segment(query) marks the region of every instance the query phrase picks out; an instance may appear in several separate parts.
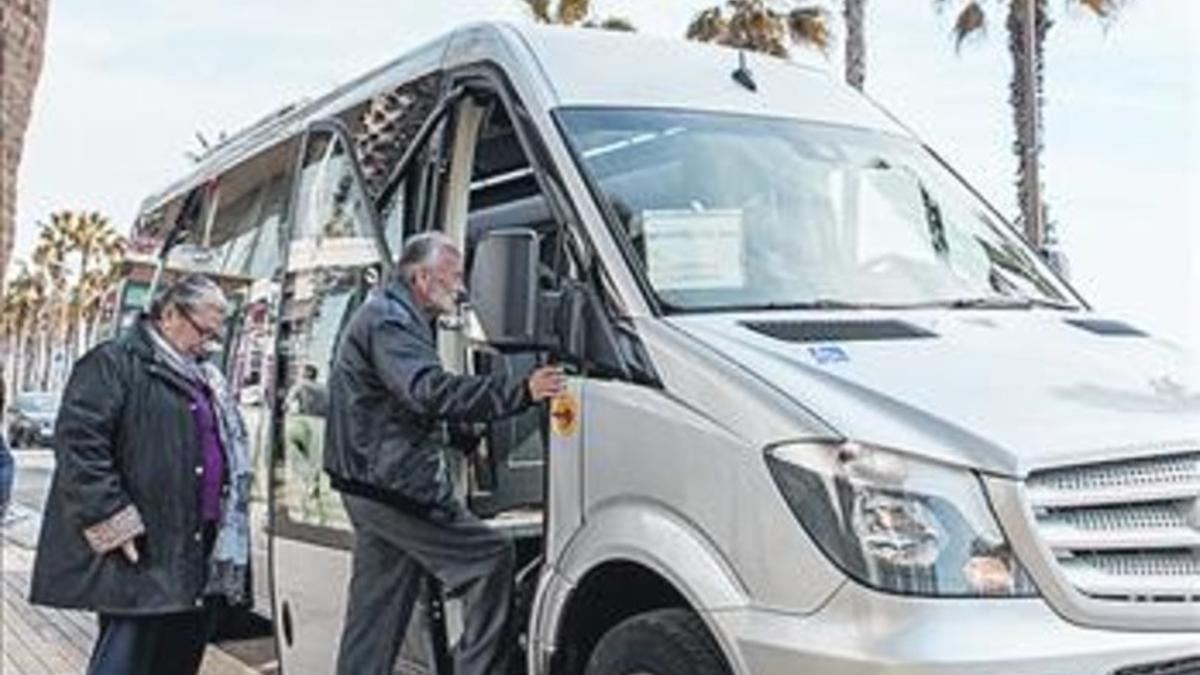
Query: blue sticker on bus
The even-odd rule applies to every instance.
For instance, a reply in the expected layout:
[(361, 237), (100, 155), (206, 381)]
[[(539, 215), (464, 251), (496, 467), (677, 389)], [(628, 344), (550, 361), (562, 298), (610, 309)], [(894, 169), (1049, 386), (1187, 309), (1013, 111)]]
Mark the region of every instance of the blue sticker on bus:
[(819, 346), (809, 347), (809, 352), (818, 364), (825, 365), (825, 364), (845, 362), (849, 361), (849, 357), (841, 347), (834, 345)]

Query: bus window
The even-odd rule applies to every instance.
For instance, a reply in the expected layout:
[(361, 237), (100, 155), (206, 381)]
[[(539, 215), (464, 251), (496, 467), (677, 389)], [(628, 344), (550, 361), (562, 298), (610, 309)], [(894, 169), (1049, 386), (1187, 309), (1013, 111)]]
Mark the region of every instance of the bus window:
[(270, 389), (274, 378), (266, 367), (273, 359), (280, 292), (278, 279), (281, 258), (279, 230), (282, 226), (298, 142), (294, 140), (280, 143), (247, 159), (224, 173), (211, 184), (211, 218), (206, 218), (202, 228), (211, 266), (221, 278), (237, 285), (232, 296), (225, 353), (227, 377), (246, 423), (255, 470), (255, 482), (252, 492), (254, 516), (264, 515), (269, 488), (270, 447), (272, 435)]
[(283, 286), (279, 370), (283, 407), (281, 435), (283, 464), (276, 469), (276, 516), (295, 524), (349, 530), (345, 513), (322, 468), (324, 428), (327, 411), (327, 384), (330, 367), (340, 332), (351, 313), (379, 281), (383, 266), (370, 221), (370, 204), (342, 134), (323, 130), (309, 133), (300, 170)]

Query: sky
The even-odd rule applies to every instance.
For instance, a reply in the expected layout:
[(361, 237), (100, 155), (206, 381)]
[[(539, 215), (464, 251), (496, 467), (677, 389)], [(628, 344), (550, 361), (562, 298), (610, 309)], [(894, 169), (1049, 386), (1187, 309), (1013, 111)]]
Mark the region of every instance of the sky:
[[(232, 132), (290, 101), (315, 96), (465, 22), (484, 19), (530, 20), (520, 0), (340, 0), (336, 2), (209, 0), (202, 2), (53, 0), (44, 63), (19, 178), (16, 259), (27, 257), (39, 223), (60, 208), (99, 210), (127, 231), (141, 200), (189, 170), (185, 153), (200, 148), (197, 131), (212, 140), (222, 131)], [(1071, 263), (1073, 283), (1098, 310), (1124, 317), (1158, 334), (1194, 345), (1200, 334), (1200, 96), (1200, 3), (1193, 0), (1128, 0), (1117, 19), (1106, 25), (1063, 0), (1050, 0), (1054, 23), (1048, 39), (1043, 173), (1051, 214)], [(1000, 2), (984, 3), (996, 11), (985, 35), (956, 53), (951, 35), (953, 12), (937, 13), (933, 0), (869, 0), (867, 93), (891, 110), (965, 175), (1002, 213), (1016, 215), (1011, 113), (1007, 102), (1010, 67)], [(716, 0), (592, 0), (596, 16), (628, 16), (642, 32), (678, 38), (693, 15)], [(840, 73), (840, 48), (830, 54), (829, 67)]]

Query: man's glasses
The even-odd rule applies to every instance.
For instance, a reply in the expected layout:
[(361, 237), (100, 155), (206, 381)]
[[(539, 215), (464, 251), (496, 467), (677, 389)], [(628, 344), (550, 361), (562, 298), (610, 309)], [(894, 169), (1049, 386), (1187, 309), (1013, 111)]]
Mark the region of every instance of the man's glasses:
[(219, 339), (221, 331), (221, 326), (211, 327), (205, 327), (199, 324), (191, 314), (191, 313), (181, 307), (177, 307), (180, 314), (191, 326), (196, 332), (202, 342), (206, 342)]

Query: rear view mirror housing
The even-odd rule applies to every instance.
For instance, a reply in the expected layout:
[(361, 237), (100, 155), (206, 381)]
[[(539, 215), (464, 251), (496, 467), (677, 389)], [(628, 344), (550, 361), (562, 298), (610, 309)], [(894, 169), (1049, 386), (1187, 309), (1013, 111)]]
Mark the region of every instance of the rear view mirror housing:
[(484, 335), (479, 337), (501, 352), (548, 351), (556, 359), (599, 374), (622, 377), (631, 377), (619, 350), (617, 337), (595, 294), (586, 283), (566, 276), (556, 277), (540, 263), (541, 235), (527, 227), (490, 230), (480, 240), (474, 249), (470, 265), (470, 304), (474, 311), (475, 323)]
[(480, 240), (473, 254), (469, 283), (470, 303), (489, 344), (503, 351), (542, 350), (558, 348), (559, 342), (554, 333), (554, 311), (558, 304), (556, 294), (548, 294), (539, 287), (539, 265), (540, 241), (537, 233), (530, 229), (513, 228), (490, 231)]

